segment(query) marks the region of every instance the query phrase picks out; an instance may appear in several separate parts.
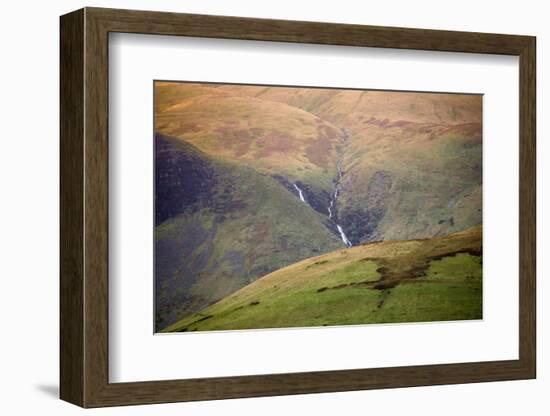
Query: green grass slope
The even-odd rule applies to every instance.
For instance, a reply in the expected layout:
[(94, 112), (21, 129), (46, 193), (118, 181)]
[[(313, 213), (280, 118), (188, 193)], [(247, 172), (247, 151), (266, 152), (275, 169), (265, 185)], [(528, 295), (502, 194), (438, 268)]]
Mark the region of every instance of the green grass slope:
[[(448, 128), (434, 128), (438, 134), (431, 139), (428, 129), (424, 132), (417, 126), (402, 128), (390, 128), (384, 133), (375, 128), (370, 137), (375, 143), (370, 143), (365, 139), (352, 139), (345, 157), (346, 174), (342, 186), (342, 196), (339, 201), (339, 213), (344, 219), (343, 224), (348, 228), (362, 231), (361, 241), (421, 238), (446, 234), (468, 228), (481, 223), (482, 217), (482, 150), (480, 125), (471, 125)], [(400, 145), (390, 146), (375, 142), (379, 139), (394, 140)]]
[(465, 231), (428, 239), (377, 242), (340, 250), (298, 262), (266, 275), (218, 302), (165, 328), (163, 332), (172, 332), (337, 325), (379, 323), (416, 322), (476, 319), (482, 318), (482, 277), (481, 254), (482, 234), (479, 226)]
[(157, 186), (157, 225), (155, 229), (155, 254), (156, 324), (159, 329), (190, 313), (194, 312), (252, 282), (259, 277), (300, 260), (338, 249), (342, 244), (337, 234), (325, 226), (326, 217), (313, 210), (269, 175), (249, 167), (212, 158), (190, 145), (177, 139), (157, 136)]

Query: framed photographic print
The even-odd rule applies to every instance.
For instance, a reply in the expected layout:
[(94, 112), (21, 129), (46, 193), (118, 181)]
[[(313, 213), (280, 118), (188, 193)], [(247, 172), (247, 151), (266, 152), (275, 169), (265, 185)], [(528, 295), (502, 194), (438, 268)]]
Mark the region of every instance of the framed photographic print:
[(154, 403), (522, 379), (536, 377), (535, 280), (535, 37), (90, 8), (85, 8), (61, 17), (61, 399), (85, 407)]

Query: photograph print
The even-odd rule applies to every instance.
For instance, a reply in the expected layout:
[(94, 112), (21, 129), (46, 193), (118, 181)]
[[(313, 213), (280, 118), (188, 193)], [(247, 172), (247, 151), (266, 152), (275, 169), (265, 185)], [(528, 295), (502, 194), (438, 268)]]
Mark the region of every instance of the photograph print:
[(419, 92), (154, 81), (154, 210), (154, 249), (155, 331), (160, 333), (473, 320), (482, 319), (482, 94)]

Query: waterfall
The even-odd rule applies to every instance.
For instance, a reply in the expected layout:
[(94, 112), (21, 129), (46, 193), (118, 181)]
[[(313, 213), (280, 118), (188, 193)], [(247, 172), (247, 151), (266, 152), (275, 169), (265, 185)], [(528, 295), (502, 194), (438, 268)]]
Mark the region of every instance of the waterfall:
[(307, 202), (304, 197), (303, 194), (302, 190), (295, 184), (293, 184), (294, 188), (297, 190), (301, 201), (307, 204)]
[[(346, 247), (352, 247), (352, 243), (350, 241), (347, 237), (341, 225), (337, 224), (333, 216), (333, 212), (332, 210), (337, 199), (339, 194), (339, 188), (343, 178), (344, 174), (342, 170), (342, 161), (340, 158), (336, 163), (337, 172), (337, 176), (334, 187), (334, 191), (332, 199), (330, 201), (328, 209), (329, 214), (328, 218), (334, 223), (339, 233), (342, 240)], [(347, 140), (347, 133), (344, 138), (344, 142), (348, 141)]]
[(342, 240), (347, 247), (352, 247), (352, 243), (349, 241), (342, 228), (340, 225), (336, 224), (336, 226), (340, 234)]
[[(332, 209), (337, 199), (338, 195), (338, 188), (341, 179), (343, 175), (339, 166), (338, 167), (338, 172), (339, 176), (337, 181), (335, 185), (335, 189), (333, 197), (330, 201), (329, 207), (327, 207), (329, 213), (328, 218), (333, 222), (337, 229), (343, 242), (346, 247), (352, 247), (352, 243), (350, 241), (347, 237), (341, 225), (338, 224), (334, 221)], [(304, 197), (303, 192), (295, 182), (293, 186), (298, 193), (300, 200), (308, 205), (309, 205)]]
[[(345, 246), (349, 248), (353, 245), (346, 235), (341, 225), (336, 222), (335, 214), (333, 210), (339, 194), (339, 188), (343, 178), (344, 174), (341, 167), (342, 163), (342, 159), (338, 159), (336, 163), (337, 172), (337, 176), (334, 182), (334, 191), (331, 199), (327, 208), (328, 212), (328, 218), (336, 227)], [(295, 190), (296, 190), (301, 201), (309, 205), (304, 196), (303, 192), (297, 184), (293, 182), (293, 186)], [(347, 139), (347, 134), (344, 140), (345, 142)]]

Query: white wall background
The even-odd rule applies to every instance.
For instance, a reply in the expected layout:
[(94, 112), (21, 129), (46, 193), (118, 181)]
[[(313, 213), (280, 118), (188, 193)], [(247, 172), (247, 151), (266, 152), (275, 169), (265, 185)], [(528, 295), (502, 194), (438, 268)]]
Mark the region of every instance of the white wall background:
[(466, 0), (459, 2), (388, 0), (371, 4), (351, 0), (311, 1), (281, 0), (266, 2), (247, 0), (230, 0), (154, 1), (150, 0), (88, 1), (53, 0), (46, 2), (22, 0), (18, 2), (5, 2), (0, 15), (1, 45), (0, 110), (2, 126), (2, 146), (0, 152), (0, 186), (3, 196), (0, 206), (0, 317), (2, 324), (2, 341), (0, 345), (0, 408), (3, 414), (37, 414), (74, 415), (85, 411), (57, 399), (58, 387), (58, 91), (59, 84), (58, 65), (58, 16), (84, 6), (96, 6), (288, 19), (537, 35), (538, 39), (538, 203), (539, 221), (538, 234), (539, 376), (538, 380), (330, 394), (326, 394), (118, 408), (87, 411), (88, 414), (117, 415), (134, 415), (287, 414), (350, 415), (406, 413), (410, 415), (518, 414), (545, 415), (549, 411), (550, 361), (544, 356), (549, 332), (542, 329), (549, 310), (543, 304), (550, 296), (543, 278), (549, 263), (543, 259), (544, 244), (550, 237), (550, 227), (541, 215), (550, 202), (543, 188), (550, 171), (542, 165), (550, 162), (550, 146), (544, 142), (543, 120), (545, 115), (544, 102), (550, 100), (550, 88), (544, 73), (550, 70), (544, 66), (550, 51), (550, 34), (544, 2), (529, 0), (519, 2)]

